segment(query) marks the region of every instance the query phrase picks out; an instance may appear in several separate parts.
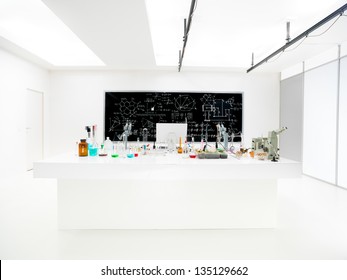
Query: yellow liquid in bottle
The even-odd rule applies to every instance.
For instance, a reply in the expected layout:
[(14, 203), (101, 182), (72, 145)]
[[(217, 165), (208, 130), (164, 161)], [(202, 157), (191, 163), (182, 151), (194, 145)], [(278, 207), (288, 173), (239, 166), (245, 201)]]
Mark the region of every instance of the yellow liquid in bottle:
[(179, 146), (177, 151), (180, 155), (181, 154), (183, 153), (182, 144), (182, 140), (180, 136), (179, 141)]

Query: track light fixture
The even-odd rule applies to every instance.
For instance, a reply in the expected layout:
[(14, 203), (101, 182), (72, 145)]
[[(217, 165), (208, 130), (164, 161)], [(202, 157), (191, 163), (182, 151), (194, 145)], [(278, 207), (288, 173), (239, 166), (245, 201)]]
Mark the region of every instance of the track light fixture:
[(290, 36), (290, 24), (289, 20), (286, 24), (287, 30), (287, 35), (286, 39), (287, 43), (289, 43), (291, 39)]
[(262, 60), (258, 63), (254, 65), (253, 57), (254, 59), (253, 53), (252, 56), (252, 66), (247, 70), (247, 74), (248, 73), (258, 67), (280, 53), (285, 51), (286, 49), (299, 41), (304, 38), (309, 37), (310, 32), (311, 33), (328, 22), (334, 18), (338, 16), (338, 17), (342, 16), (347, 9), (347, 4), (346, 4), (341, 7), (320, 21), (299, 35), (293, 39), (291, 41), (290, 36), (290, 24), (291, 23), (287, 22), (287, 37), (286, 39), (287, 43), (283, 46)]
[(187, 23), (187, 19), (184, 19), (184, 28), (183, 45), (182, 50), (179, 50), (178, 73), (179, 72), (180, 72), (182, 65), (184, 55), (187, 42), (190, 29), (192, 22), (193, 15), (195, 11), (197, 4), (197, 0), (192, 0), (191, 3), (189, 15)]

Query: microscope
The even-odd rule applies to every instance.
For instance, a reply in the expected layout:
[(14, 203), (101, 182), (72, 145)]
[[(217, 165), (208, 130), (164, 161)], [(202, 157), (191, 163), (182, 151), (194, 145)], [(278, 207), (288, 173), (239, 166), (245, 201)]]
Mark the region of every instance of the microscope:
[(227, 151), (228, 151), (228, 144), (229, 136), (227, 132), (227, 130), (223, 124), (219, 124), (219, 122), (216, 126), (217, 131), (216, 138), (216, 148), (218, 148), (218, 143), (221, 143), (222, 138), (223, 140), (223, 144), (220, 145), (222, 145), (224, 150)]
[(219, 142), (220, 144), (222, 135), (221, 130), (221, 125), (218, 123), (216, 126), (216, 131), (217, 129), (216, 136), (216, 149), (218, 149), (218, 144)]
[(278, 137), (283, 131), (287, 130), (287, 127), (283, 127), (277, 130), (269, 131), (268, 136), (267, 138), (262, 137), (254, 138), (252, 140), (252, 148), (255, 152), (260, 151), (269, 153), (268, 154), (268, 159), (272, 161), (277, 162), (279, 159), (279, 144)]
[(270, 159), (275, 162), (277, 162), (279, 158), (279, 152), (278, 154), (279, 149), (278, 136), (280, 134), (288, 128), (286, 127), (282, 127), (282, 128), (277, 130), (271, 131), (269, 132), (267, 141), (268, 153), (268, 159)]
[(225, 125), (221, 124), (221, 133), (223, 140), (223, 146), (225, 151), (228, 151), (228, 144), (229, 136), (227, 132), (227, 129), (223, 126)]
[(131, 134), (132, 125), (130, 121), (126, 121), (126, 123), (124, 127), (124, 131), (123, 134), (122, 134), (125, 147), (125, 150), (127, 150), (128, 138), (129, 134), (130, 136)]

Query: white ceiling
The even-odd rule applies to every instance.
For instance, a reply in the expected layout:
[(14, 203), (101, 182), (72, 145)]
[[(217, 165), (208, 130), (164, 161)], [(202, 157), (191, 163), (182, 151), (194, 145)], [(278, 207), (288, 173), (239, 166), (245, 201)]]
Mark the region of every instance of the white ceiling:
[[(178, 51), (182, 48), (183, 20), (189, 14), (190, 0), (100, 0), (96, 1), (74, 0), (42, 0), (106, 65), (103, 69), (177, 69), (178, 59)], [(253, 51), (256, 63), (286, 43), (286, 21), (291, 21), (291, 37), (293, 38), (338, 8), (345, 4), (345, 1), (323, 0), (267, 0), (259, 1), (253, 0), (243, 1), (221, 0), (197, 0), (198, 4), (195, 11), (184, 58), (182, 71), (190, 69), (233, 70), (237, 69), (244, 71), (251, 66), (251, 55)], [(295, 50), (283, 53), (276, 61), (259, 66), (258, 71), (279, 71), (347, 40), (347, 16), (342, 16), (330, 30), (320, 37), (308, 38)], [(51, 69), (59, 69), (15, 46), (12, 46), (13, 51), (26, 56)], [(0, 45), (7, 49), (11, 48), (11, 42), (0, 37)], [(314, 34), (324, 31), (331, 25), (329, 23)], [(295, 45), (289, 49), (295, 49)]]
[(155, 67), (155, 62), (145, 3), (144, 0), (100, 0), (96, 1), (74, 0), (42, 0), (75, 34), (109, 67), (120, 69), (138, 69), (151, 68)]

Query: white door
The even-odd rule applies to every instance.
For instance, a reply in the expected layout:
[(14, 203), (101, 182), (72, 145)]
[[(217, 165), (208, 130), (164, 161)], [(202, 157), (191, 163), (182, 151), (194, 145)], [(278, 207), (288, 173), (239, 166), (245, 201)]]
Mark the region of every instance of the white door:
[(39, 160), (43, 159), (43, 93), (31, 89), (27, 89), (26, 100), (26, 142), (27, 170), (33, 169), (33, 162)]

